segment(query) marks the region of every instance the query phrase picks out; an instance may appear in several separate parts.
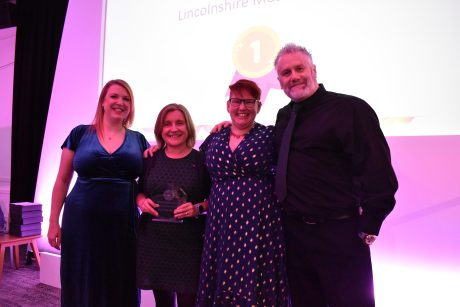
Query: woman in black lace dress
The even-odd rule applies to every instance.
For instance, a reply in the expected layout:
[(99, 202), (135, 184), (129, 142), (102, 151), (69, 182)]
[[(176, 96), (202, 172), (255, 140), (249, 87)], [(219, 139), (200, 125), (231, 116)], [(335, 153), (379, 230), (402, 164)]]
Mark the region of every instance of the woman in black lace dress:
[(173, 306), (177, 295), (178, 307), (194, 306), (198, 281), (205, 223), (205, 217), (202, 213), (207, 209), (207, 199), (210, 187), (210, 180), (203, 162), (203, 154), (193, 148), (195, 141), (195, 129), (189, 113), (184, 106), (177, 104), (169, 104), (160, 111), (155, 127), (155, 134), (159, 150), (151, 157), (144, 160), (144, 172), (139, 181), (140, 189), (137, 199), (138, 206), (142, 211), (138, 232), (137, 251), (137, 283), (140, 289), (153, 289), (156, 305), (163, 307)]

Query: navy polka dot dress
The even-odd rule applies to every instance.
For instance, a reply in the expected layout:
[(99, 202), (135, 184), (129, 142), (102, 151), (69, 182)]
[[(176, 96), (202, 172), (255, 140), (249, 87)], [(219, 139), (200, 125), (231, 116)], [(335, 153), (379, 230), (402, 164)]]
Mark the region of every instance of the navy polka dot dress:
[(288, 296), (284, 262), (285, 254), (279, 204), (273, 196), (273, 177), (274, 159), (273, 152), (274, 128), (256, 124), (232, 153), (229, 144), (230, 128), (225, 128), (221, 132), (210, 135), (200, 147), (205, 153), (205, 162), (212, 180), (212, 186), (209, 198), (209, 204), (201, 266), (199, 287), (197, 295), (197, 306), (288, 306)]

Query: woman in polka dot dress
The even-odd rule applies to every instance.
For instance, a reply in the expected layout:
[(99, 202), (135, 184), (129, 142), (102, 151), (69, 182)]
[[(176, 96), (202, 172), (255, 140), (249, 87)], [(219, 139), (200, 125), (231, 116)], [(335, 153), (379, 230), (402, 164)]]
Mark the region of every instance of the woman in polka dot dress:
[(288, 295), (284, 262), (285, 254), (279, 206), (273, 194), (273, 182), (274, 154), (273, 141), (274, 129), (254, 122), (255, 117), (260, 109), (260, 89), (254, 82), (247, 80), (240, 80), (230, 86), (230, 98), (227, 103), (227, 109), (231, 116), (232, 126), (210, 135), (199, 148), (205, 152), (205, 163), (212, 180), (212, 189), (208, 200), (209, 204), (201, 266), (199, 287), (197, 295), (197, 306), (288, 306)]

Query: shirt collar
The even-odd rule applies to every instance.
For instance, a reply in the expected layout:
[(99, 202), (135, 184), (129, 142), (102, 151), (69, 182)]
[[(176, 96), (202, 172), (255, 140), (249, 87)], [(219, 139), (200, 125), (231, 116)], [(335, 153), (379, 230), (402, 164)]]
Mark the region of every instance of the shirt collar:
[[(313, 107), (319, 103), (321, 102), (321, 98), (323, 97), (326, 92), (326, 90), (323, 84), (321, 82), (318, 87), (318, 88), (313, 95), (306, 99), (298, 103), (301, 105), (299, 110), (302, 109), (308, 104), (309, 107)], [(292, 111), (293, 105), (297, 102), (292, 101), (289, 103), (289, 107)]]

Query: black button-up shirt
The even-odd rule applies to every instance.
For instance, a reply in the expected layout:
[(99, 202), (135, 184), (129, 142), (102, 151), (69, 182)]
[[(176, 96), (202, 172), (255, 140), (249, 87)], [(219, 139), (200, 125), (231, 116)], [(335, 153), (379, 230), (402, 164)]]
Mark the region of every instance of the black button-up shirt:
[[(379, 124), (377, 116), (371, 107), (363, 100), (352, 96), (330, 92), (321, 84), (312, 97), (300, 102), (302, 106), (298, 113), (290, 147), (287, 175), (287, 196), (282, 206), (288, 213), (308, 216), (326, 216), (352, 212), (361, 206), (363, 212), (361, 219), (361, 231), (377, 235), (384, 219), (394, 207), (395, 203), (394, 195), (398, 186), (397, 179), (392, 167), (389, 148)], [(293, 102), (279, 110), (276, 122), (276, 148), (278, 152), (282, 136), (288, 122)]]

